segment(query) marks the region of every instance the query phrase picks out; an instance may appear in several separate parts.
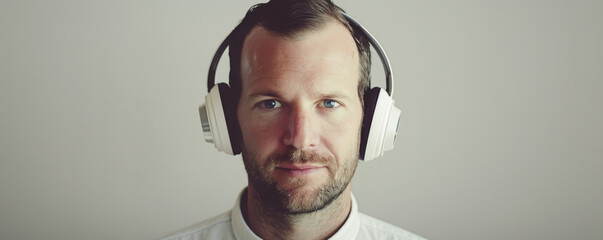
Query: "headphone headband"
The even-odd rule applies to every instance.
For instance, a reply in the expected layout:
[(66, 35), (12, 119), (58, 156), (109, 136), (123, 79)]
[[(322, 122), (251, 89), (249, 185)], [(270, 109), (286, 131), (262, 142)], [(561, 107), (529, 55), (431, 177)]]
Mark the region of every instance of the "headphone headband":
[[(375, 51), (377, 52), (383, 65), (386, 79), (386, 90), (389, 96), (393, 96), (394, 87), (393, 84), (393, 74), (391, 69), (391, 65), (388, 58), (386, 54), (377, 40), (358, 22), (341, 10), (340, 12), (352, 26), (361, 31)], [(220, 45), (215, 53), (209, 68), (208, 75), (207, 88), (208, 92), (212, 89), (215, 84), (215, 76), (218, 64), (226, 48), (229, 44), (232, 34), (231, 32)]]
[(362, 31), (363, 35), (366, 37), (370, 44), (375, 50), (379, 56), (384, 68), (385, 75), (386, 79), (386, 90), (389, 95), (393, 96), (394, 87), (393, 84), (393, 75), (390, 62), (385, 52), (382, 48), (378, 41), (374, 38), (370, 32), (364, 28), (361, 24), (341, 10), (340, 12), (352, 26)]

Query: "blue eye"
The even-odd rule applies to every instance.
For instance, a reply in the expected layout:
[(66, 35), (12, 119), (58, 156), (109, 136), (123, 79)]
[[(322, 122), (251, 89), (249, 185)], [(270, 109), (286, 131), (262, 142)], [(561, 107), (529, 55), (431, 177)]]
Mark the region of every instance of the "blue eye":
[(325, 108), (334, 108), (340, 105), (337, 101), (329, 99), (323, 101), (323, 104)]
[(267, 109), (273, 109), (281, 106), (281, 105), (278, 101), (274, 100), (266, 100), (264, 101), (263, 102), (263, 107)]

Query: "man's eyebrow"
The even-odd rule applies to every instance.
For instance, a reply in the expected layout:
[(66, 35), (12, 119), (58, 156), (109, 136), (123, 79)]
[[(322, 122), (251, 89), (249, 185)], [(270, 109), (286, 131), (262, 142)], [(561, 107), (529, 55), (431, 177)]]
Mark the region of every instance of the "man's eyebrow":
[(350, 99), (353, 97), (351, 96), (350, 96), (344, 92), (339, 91), (335, 91), (335, 92), (321, 94), (320, 97), (324, 99)]
[[(343, 91), (336, 90), (336, 91), (329, 92), (319, 93), (316, 94), (317, 98), (326, 99), (341, 99), (348, 100), (352, 99), (357, 96), (355, 94), (351, 96), (345, 92)], [(283, 98), (283, 95), (279, 92), (272, 89), (262, 89), (264, 90), (259, 90), (248, 95), (248, 99), (252, 99), (262, 97), (266, 97)]]
[(253, 92), (249, 95), (248, 96), (249, 99), (252, 99), (260, 97), (270, 97), (281, 98), (282, 96), (280, 93), (274, 90), (270, 89), (262, 89), (264, 90), (260, 90)]

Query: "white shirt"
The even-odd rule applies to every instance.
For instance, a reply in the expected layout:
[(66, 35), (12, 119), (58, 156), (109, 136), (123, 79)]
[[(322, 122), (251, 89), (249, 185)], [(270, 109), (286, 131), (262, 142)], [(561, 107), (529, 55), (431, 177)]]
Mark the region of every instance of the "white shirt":
[[(242, 192), (237, 199), (236, 203), (232, 210), (197, 224), (161, 240), (203, 240), (208, 239), (233, 240), (237, 239), (242, 240), (260, 240), (260, 238), (249, 228), (244, 219), (241, 211), (240, 204)], [(356, 201), (352, 194), (352, 208), (348, 217), (342, 227), (332, 236), (328, 239), (339, 240), (359, 239), (360, 240), (369, 239), (424, 240), (423, 238), (407, 231), (382, 221), (359, 212)]]

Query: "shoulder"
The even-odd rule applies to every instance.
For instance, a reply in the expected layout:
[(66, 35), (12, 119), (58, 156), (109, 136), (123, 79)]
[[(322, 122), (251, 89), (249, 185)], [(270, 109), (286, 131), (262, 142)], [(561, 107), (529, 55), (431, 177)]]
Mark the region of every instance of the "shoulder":
[(234, 239), (231, 223), (231, 211), (229, 211), (224, 213), (193, 225), (165, 237), (159, 239), (163, 240), (187, 240), (210, 239)]
[(362, 213), (359, 213), (360, 220), (359, 239), (375, 239), (410, 240), (425, 240), (425, 238), (421, 237), (410, 232), (388, 223), (373, 217), (367, 215)]

